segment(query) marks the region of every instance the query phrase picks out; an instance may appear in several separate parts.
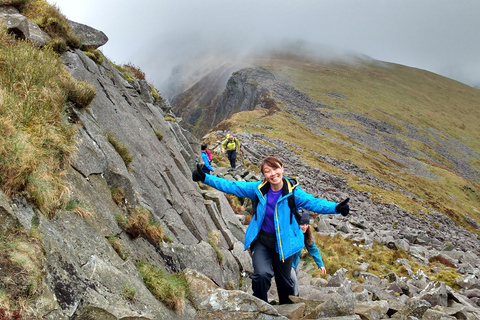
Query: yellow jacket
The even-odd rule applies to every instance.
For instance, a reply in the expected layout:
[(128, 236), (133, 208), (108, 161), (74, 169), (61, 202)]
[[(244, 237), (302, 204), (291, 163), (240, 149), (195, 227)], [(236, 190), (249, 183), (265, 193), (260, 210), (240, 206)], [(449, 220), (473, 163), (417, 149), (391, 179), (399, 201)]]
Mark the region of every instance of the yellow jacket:
[(237, 148), (239, 152), (240, 150), (240, 144), (237, 138), (234, 137), (231, 141), (228, 136), (222, 144), (222, 151), (226, 150), (229, 151), (236, 150)]

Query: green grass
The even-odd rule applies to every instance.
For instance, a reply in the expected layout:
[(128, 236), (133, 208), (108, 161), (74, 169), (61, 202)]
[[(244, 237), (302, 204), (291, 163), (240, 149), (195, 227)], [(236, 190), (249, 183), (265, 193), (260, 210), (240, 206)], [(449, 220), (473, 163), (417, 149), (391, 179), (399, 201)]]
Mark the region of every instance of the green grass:
[(130, 165), (134, 158), (127, 146), (118, 140), (118, 138), (112, 133), (107, 131), (106, 136), (108, 140), (123, 160), (128, 169)]
[(141, 274), (145, 285), (156, 298), (164, 303), (170, 308), (178, 313), (183, 313), (185, 301), (190, 296), (188, 284), (183, 273), (178, 273), (170, 274), (160, 269), (149, 263), (143, 261), (135, 265)]
[[(419, 269), (423, 270), (432, 281), (440, 281), (444, 282), (452, 288), (459, 289), (456, 281), (461, 275), (455, 272), (448, 260), (437, 259), (433, 259), (427, 265), (423, 265), (412, 259), (407, 252), (401, 249), (397, 250), (390, 249), (385, 246), (375, 243), (372, 248), (368, 249), (353, 245), (353, 242), (345, 239), (339, 235), (332, 237), (318, 233), (314, 233), (315, 242), (321, 253), (324, 264), (328, 274), (332, 275), (341, 268), (347, 268), (347, 277), (354, 279), (360, 282), (365, 281), (360, 278), (355, 278), (354, 273), (360, 270), (359, 263), (369, 263), (367, 271), (382, 277), (391, 272), (395, 273), (398, 276), (408, 276), (407, 269), (400, 263), (396, 263), (397, 259), (407, 259), (412, 270), (415, 274)], [(308, 254), (304, 252), (301, 257), (309, 263), (313, 263), (313, 259)], [(316, 270), (311, 275), (318, 277), (326, 277)], [(440, 267), (441, 271), (437, 273), (432, 271), (434, 267)]]
[(115, 214), (118, 225), (129, 235), (134, 238), (143, 237), (149, 240), (156, 245), (161, 245), (162, 241), (168, 242), (172, 242), (171, 238), (165, 235), (162, 225), (154, 221), (152, 214), (148, 209), (140, 206), (130, 207), (126, 216), (120, 213)]
[(61, 204), (68, 188), (62, 178), (69, 163), (70, 157), (76, 149), (74, 138), (76, 127), (65, 120), (65, 110), (71, 106), (68, 102), (72, 94), (71, 85), (78, 84), (66, 71), (57, 54), (49, 48), (40, 49), (25, 41), (16, 41), (1, 28), (0, 33), (0, 54), (2, 58), (0, 72), (0, 135), (0, 186), (8, 197), (24, 190), (30, 194), (32, 201), (46, 214), (51, 216)]
[(122, 289), (123, 287), (123, 296), (124, 296), (126, 300), (131, 302), (135, 300), (135, 296), (136, 292), (135, 288), (128, 284), (123, 284)]
[(0, 237), (0, 261), (2, 281), (0, 292), (0, 314), (8, 317), (4, 319), (20, 319), (20, 317), (14, 318), (14, 314), (28, 318), (28, 311), (35, 307), (33, 303), (44, 291), (46, 287), (44, 275), (45, 262), (44, 252), (40, 241), (37, 238), (29, 237), (24, 230), (13, 230), (8, 236)]
[(222, 264), (224, 257), (224, 255), (222, 251), (218, 247), (219, 242), (220, 244), (220, 235), (218, 231), (216, 230), (212, 230), (208, 232), (207, 238), (207, 242), (211, 245), (215, 252), (217, 256), (219, 263)]
[(65, 203), (64, 208), (66, 211), (70, 211), (75, 213), (80, 216), (80, 217), (89, 219), (93, 217), (93, 213), (87, 209), (86, 205), (82, 202), (77, 199), (70, 199)]

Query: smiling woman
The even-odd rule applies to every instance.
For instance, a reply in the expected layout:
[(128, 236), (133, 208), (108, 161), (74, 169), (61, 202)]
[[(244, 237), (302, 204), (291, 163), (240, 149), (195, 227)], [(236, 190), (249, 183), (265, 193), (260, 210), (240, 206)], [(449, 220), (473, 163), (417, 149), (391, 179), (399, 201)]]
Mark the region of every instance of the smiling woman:
[(249, 198), (253, 201), (258, 199), (253, 218), (246, 231), (244, 249), (251, 248), (254, 273), (250, 275), (254, 297), (255, 296), (267, 302), (267, 294), (271, 284), (271, 278), (275, 277), (280, 304), (292, 303), (288, 296), (294, 294), (294, 283), (291, 278), (291, 272), (293, 256), (304, 248), (304, 236), (296, 219), (292, 219), (292, 213), (288, 199), (293, 197), (296, 209), (301, 207), (307, 210), (322, 214), (331, 214), (340, 213), (345, 216), (349, 213), (348, 199), (339, 204), (315, 197), (301, 189), (295, 180), (284, 177), (284, 166), (280, 159), (270, 156), (262, 161), (260, 168), (265, 179), (261, 181), (250, 182), (232, 181), (204, 173), (199, 164), (192, 174), (193, 181), (200, 181), (218, 190), (241, 197)]

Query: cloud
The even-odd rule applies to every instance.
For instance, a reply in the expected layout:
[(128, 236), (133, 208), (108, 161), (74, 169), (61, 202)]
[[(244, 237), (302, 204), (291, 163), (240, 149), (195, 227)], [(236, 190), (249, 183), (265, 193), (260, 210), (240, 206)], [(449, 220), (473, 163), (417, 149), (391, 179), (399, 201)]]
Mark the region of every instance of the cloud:
[(347, 0), (324, 1), (316, 0), (299, 0), (295, 1), (279, 0), (204, 0), (200, 1), (182, 0), (133, 1), (129, 0), (78, 1), (57, 0), (57, 4), (68, 18), (92, 26), (105, 32), (110, 39), (103, 49), (105, 54), (118, 63), (131, 62), (140, 66), (155, 83), (163, 82), (176, 64), (189, 61), (202, 52), (214, 51), (226, 54), (243, 53), (260, 46), (272, 45), (286, 41), (304, 41), (316, 46), (325, 45), (343, 50), (351, 50), (379, 60), (397, 63), (428, 70), (470, 84), (480, 84), (480, 44), (478, 40), (480, 1), (474, 0), (453, 1), (449, 0), (371, 0), (367, 1)]

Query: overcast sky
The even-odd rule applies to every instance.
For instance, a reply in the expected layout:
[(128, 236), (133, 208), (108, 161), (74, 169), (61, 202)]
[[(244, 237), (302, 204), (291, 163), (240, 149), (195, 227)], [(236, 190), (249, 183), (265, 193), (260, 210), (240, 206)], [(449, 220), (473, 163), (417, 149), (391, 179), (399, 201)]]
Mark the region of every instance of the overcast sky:
[(367, 55), (378, 60), (396, 63), (427, 70), (476, 86), (480, 86), (480, 0), (270, 0), (84, 0), (80, 1), (66, 0), (47, 0), (52, 4), (56, 4), (68, 19), (91, 26), (104, 32), (109, 38), (108, 43), (99, 49), (111, 60), (119, 64), (130, 62), (140, 67), (146, 74), (148, 80), (159, 86), (167, 79), (172, 68), (177, 64), (187, 62), (201, 52), (208, 49), (231, 52), (242, 52), (257, 45), (283, 41), (301, 40), (316, 45), (326, 45)]

